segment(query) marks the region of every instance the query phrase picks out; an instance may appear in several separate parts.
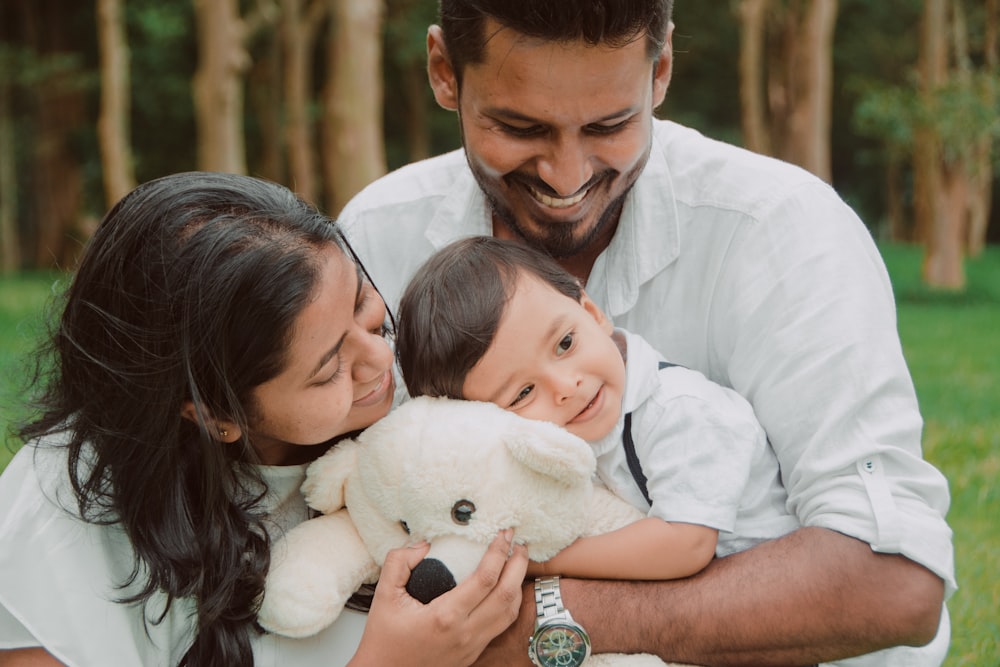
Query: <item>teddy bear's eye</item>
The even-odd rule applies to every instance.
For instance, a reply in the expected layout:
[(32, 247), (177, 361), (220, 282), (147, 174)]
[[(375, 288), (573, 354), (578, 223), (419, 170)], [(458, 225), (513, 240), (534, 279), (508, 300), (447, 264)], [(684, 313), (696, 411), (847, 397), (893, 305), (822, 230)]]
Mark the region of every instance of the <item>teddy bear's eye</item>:
[(400, 524), (404, 531), (408, 534), (410, 534), (410, 530), (405, 520), (400, 520)]
[(467, 525), (470, 521), (476, 509), (475, 505), (471, 501), (463, 499), (458, 501), (453, 505), (451, 514), (454, 522), (460, 525)]

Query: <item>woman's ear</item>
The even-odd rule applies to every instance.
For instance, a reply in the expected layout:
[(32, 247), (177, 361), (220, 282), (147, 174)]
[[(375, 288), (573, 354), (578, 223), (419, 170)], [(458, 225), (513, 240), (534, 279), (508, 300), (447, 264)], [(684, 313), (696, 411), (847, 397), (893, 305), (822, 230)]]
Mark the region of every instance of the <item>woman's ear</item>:
[(428, 77), (437, 103), (443, 108), (450, 111), (458, 111), (458, 87), (457, 78), (450, 59), (440, 26), (433, 25), (429, 28), (427, 37)]
[(595, 320), (604, 332), (611, 336), (614, 330), (614, 326), (610, 319), (602, 311), (587, 295), (585, 291), (582, 291), (580, 303), (583, 307)]
[[(208, 411), (203, 409), (202, 412), (206, 415), (205, 423), (209, 431), (218, 441), (228, 443), (236, 442), (242, 435), (242, 431), (236, 423), (228, 420), (212, 418)], [(186, 400), (183, 404), (180, 413), (181, 417), (197, 424), (199, 423), (199, 412), (192, 400)]]

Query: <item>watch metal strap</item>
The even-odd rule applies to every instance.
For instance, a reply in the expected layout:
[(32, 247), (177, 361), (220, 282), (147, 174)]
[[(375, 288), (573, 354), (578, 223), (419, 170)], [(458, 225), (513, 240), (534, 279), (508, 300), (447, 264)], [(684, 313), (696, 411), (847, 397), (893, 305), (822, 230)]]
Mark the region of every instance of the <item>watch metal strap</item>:
[(559, 585), (559, 576), (550, 577), (537, 578), (534, 585), (537, 619), (539, 623), (544, 619), (546, 619), (565, 614), (565, 610), (562, 600)]

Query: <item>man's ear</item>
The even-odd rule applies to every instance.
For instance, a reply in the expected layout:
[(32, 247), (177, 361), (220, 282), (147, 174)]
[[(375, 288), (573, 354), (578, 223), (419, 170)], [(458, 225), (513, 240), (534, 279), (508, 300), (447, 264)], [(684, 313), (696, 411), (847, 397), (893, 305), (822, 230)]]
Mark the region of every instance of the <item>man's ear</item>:
[(427, 38), (428, 72), (429, 81), (437, 103), (446, 110), (457, 111), (458, 107), (458, 82), (444, 40), (442, 29), (437, 25), (432, 25), (428, 30)]
[(595, 320), (604, 332), (611, 336), (614, 330), (614, 326), (611, 321), (603, 312), (587, 295), (583, 290), (580, 302), (583, 307)]
[(668, 24), (666, 36), (663, 47), (654, 65), (653, 80), (653, 109), (658, 107), (663, 103), (672, 75), (672, 36), (674, 28), (672, 21)]
[[(242, 432), (238, 425), (234, 422), (227, 420), (213, 418), (207, 410), (202, 409), (202, 412), (205, 416), (205, 423), (210, 433), (219, 441), (229, 443), (235, 442), (240, 439)], [(199, 412), (192, 400), (186, 400), (183, 404), (180, 413), (181, 417), (190, 421), (196, 424), (200, 424), (199, 416)]]

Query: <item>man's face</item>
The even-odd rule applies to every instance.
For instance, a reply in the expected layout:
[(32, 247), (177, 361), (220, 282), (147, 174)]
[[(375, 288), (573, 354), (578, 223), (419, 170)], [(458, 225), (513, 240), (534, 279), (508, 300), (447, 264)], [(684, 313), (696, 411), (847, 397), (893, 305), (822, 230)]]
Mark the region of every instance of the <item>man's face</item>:
[(670, 43), (655, 63), (648, 58), (644, 35), (623, 47), (589, 46), (583, 42), (555, 43), (528, 38), (488, 21), (485, 33), (492, 36), (487, 42), (484, 61), (464, 68), (460, 93), (439, 35), (432, 29), (429, 38), (431, 81), (440, 105), (458, 110), (465, 150), (472, 171), (492, 206), (496, 236), (522, 238), (559, 259), (607, 246), (616, 227), (623, 200), (646, 163), (650, 151), (652, 111), (663, 99), (669, 79)]

